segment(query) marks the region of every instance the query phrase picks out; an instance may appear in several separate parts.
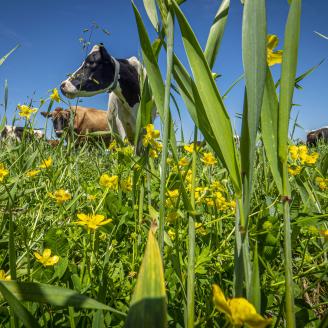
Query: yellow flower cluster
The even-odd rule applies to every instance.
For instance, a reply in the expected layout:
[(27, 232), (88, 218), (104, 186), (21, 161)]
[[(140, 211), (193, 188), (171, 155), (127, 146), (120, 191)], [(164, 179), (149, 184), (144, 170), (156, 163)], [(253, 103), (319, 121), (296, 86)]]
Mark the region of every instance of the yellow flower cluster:
[(50, 99), (59, 103), (60, 102), (60, 98), (59, 93), (57, 88), (54, 88), (51, 95), (50, 94)]
[(126, 178), (128, 179), (123, 179), (120, 184), (121, 186), (122, 191), (124, 192), (128, 192), (132, 191), (132, 181), (131, 177)]
[(188, 152), (189, 153), (193, 153), (194, 149), (196, 151), (199, 147), (193, 143), (192, 143), (188, 145), (184, 145), (184, 150)]
[(19, 111), (19, 115), (20, 117), (24, 117), (29, 120), (32, 113), (36, 113), (38, 109), (37, 108), (33, 108), (29, 106), (25, 105), (18, 105), (17, 107)]
[(51, 167), (53, 162), (51, 157), (50, 157), (47, 159), (42, 161), (42, 164), (39, 165), (39, 168), (44, 169), (50, 168)]
[(52, 198), (56, 200), (57, 204), (62, 204), (67, 201), (71, 199), (71, 195), (68, 191), (63, 189), (58, 189), (60, 190), (57, 190), (53, 193), (49, 193), (48, 195)]
[(0, 181), (1, 183), (4, 179), (9, 173), (9, 172), (6, 168), (4, 164), (0, 162)]
[(224, 313), (233, 326), (237, 327), (241, 327), (245, 324), (251, 328), (264, 328), (270, 325), (272, 320), (263, 318), (260, 314), (257, 313), (255, 307), (249, 302), (244, 298), (238, 298), (226, 299), (223, 292), (219, 286), (214, 284), (213, 287), (213, 302), (217, 310)]
[(283, 53), (281, 50), (275, 51), (274, 50), (278, 45), (279, 40), (277, 36), (275, 35), (268, 35), (267, 38), (267, 60), (268, 66), (273, 66), (273, 65), (282, 63), (282, 57)]
[(217, 161), (214, 156), (211, 152), (205, 152), (202, 157), (201, 160), (205, 165), (211, 166), (216, 164), (217, 162)]
[(320, 190), (324, 191), (328, 190), (328, 179), (324, 178), (317, 176), (319, 177), (316, 177), (315, 181), (318, 186)]
[(108, 188), (111, 190), (117, 190), (118, 188), (118, 180), (119, 180), (117, 175), (109, 176), (109, 175), (105, 173), (106, 174), (102, 174), (99, 180), (99, 184), (103, 187)]
[(11, 276), (10, 275), (6, 275), (4, 270), (0, 270), (0, 280), (10, 281), (11, 280)]
[(327, 242), (328, 240), (328, 230), (324, 230), (320, 231), (320, 233)]
[(158, 157), (158, 153), (162, 150), (162, 144), (156, 140), (156, 139), (160, 137), (160, 131), (155, 129), (153, 124), (149, 124), (145, 127), (146, 133), (143, 137), (143, 138), (142, 142), (144, 147), (146, 147), (150, 146), (149, 155), (152, 158), (156, 158)]
[(98, 228), (111, 222), (112, 222), (112, 219), (105, 219), (104, 215), (96, 214), (88, 214), (78, 213), (77, 216), (79, 220), (75, 222), (76, 224), (84, 226), (91, 230), (94, 230)]
[(52, 249), (45, 249), (42, 254), (42, 255), (37, 252), (34, 252), (34, 256), (36, 257), (37, 261), (44, 265), (45, 266), (52, 266), (59, 262), (59, 256), (55, 255), (56, 256), (51, 256), (52, 251), (50, 250)]
[(294, 145), (290, 145), (292, 146), (289, 146), (289, 155), (292, 162), (288, 167), (288, 171), (290, 175), (295, 176), (299, 174), (300, 174), (303, 165), (311, 165), (315, 164), (319, 156), (318, 152), (314, 152), (310, 153), (306, 145), (302, 145), (298, 146)]
[(167, 198), (166, 199), (166, 207), (168, 207), (170, 209), (175, 208), (177, 201), (177, 200), (179, 196), (179, 190), (177, 189), (173, 189), (175, 190), (168, 190), (166, 194)]

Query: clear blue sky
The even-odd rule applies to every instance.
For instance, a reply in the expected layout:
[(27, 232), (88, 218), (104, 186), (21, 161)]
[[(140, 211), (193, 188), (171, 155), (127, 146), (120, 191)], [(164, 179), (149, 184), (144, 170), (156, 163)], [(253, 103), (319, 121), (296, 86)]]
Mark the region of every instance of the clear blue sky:
[[(93, 33), (91, 44), (102, 42), (113, 56), (120, 58), (140, 55), (140, 49), (133, 11), (129, 0), (95, 0), (91, 1), (79, 0), (59, 1), (39, 0), (28, 1), (8, 0), (1, 3), (0, 20), (0, 57), (20, 42), (21, 46), (0, 68), (0, 103), (3, 103), (3, 85), (6, 78), (9, 84), (9, 119), (13, 117), (16, 105), (28, 102), (31, 97), (36, 100), (47, 97), (48, 90), (58, 86), (62, 80), (79, 66), (85, 53), (78, 38), (89, 35), (83, 33), (83, 29), (88, 28), (95, 22), (110, 32), (109, 37), (99, 29)], [(328, 41), (317, 36), (314, 31), (328, 35), (328, 0), (303, 0), (303, 8), (298, 75), (328, 56)], [(302, 82), (303, 90), (296, 92), (294, 102), (301, 105), (293, 110), (293, 116), (299, 111), (299, 122), (306, 131), (328, 124), (328, 59), (310, 76)], [(232, 0), (227, 26), (219, 55), (213, 71), (223, 75), (218, 81), (219, 90), (223, 93), (237, 77), (242, 74), (241, 46), (241, 30), (242, 8), (239, 0)], [(221, 1), (211, 0), (188, 0), (181, 6), (190, 22), (202, 46), (205, 45), (210, 26)], [(287, 0), (267, 0), (268, 18), (268, 33), (277, 34), (280, 39), (279, 50), (283, 45), (283, 36), (288, 10)], [(243, 92), (243, 81), (231, 92), (226, 100), (226, 106), (238, 131), (241, 121), (235, 118), (235, 114), (242, 112)], [(83, 98), (83, 105), (106, 109), (108, 96), (103, 94), (90, 98)], [(187, 139), (192, 135), (192, 123), (186, 110), (182, 108), (184, 132)], [(176, 34), (175, 51), (186, 65), (186, 61), (180, 35)], [(153, 40), (155, 35), (143, 9), (142, 0), (137, 0), (136, 3), (144, 18)], [(36, 126), (43, 126), (44, 120), (38, 113)], [(296, 136), (304, 138), (305, 131), (298, 128)], [(165, 72), (165, 59), (163, 55), (160, 60), (161, 67)], [(278, 76), (280, 68), (278, 65), (273, 68), (274, 76)]]

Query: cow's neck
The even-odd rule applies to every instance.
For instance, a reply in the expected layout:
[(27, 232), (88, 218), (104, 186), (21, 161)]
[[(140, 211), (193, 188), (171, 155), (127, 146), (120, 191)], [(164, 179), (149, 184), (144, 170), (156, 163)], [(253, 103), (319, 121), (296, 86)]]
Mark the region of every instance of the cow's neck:
[(124, 106), (128, 109), (132, 109), (136, 107), (140, 100), (140, 91), (139, 78), (138, 73), (135, 67), (130, 64), (128, 60), (124, 59), (118, 59), (120, 66), (119, 77), (118, 82), (116, 87), (113, 91), (121, 101)]

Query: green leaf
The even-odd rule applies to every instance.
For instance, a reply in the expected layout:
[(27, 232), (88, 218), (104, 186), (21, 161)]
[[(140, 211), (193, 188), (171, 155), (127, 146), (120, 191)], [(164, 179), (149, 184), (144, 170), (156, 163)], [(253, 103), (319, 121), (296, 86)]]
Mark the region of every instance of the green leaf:
[(244, 175), (244, 201), (245, 217), (247, 218), (250, 205), (250, 201), (252, 190), (252, 181), (255, 158), (256, 140), (262, 103), (267, 68), (266, 43), (267, 34), (266, 29), (266, 15), (265, 0), (246, 0), (244, 6), (242, 32), (242, 46), (243, 62), (247, 96), (245, 99), (244, 111), (242, 125), (241, 148), (241, 164)]
[(20, 47), (20, 44), (17, 45), (5, 55), (1, 58), (0, 59), (0, 66), (4, 63), (7, 58), (18, 48)]
[(142, 263), (140, 268), (136, 285), (132, 299), (126, 322), (126, 327), (156, 327), (158, 328), (167, 327), (167, 311), (165, 285), (163, 267), (159, 247), (153, 232), (151, 228), (148, 235), (148, 239)]
[(204, 53), (206, 59), (208, 63), (210, 68), (212, 68), (215, 62), (218, 52), (223, 36), (228, 16), (230, 4), (230, 0), (222, 0), (221, 4), (216, 15), (213, 23), (210, 30), (207, 41)]
[(252, 275), (251, 284), (252, 286), (250, 294), (250, 299), (251, 303), (255, 306), (257, 312), (261, 314), (261, 296), (260, 275), (259, 269), (258, 252), (258, 246), (256, 241), (254, 252), (254, 257), (252, 267)]
[(97, 309), (110, 311), (125, 316), (125, 314), (112, 308), (93, 299), (86, 296), (80, 294), (73, 290), (61, 287), (54, 286), (40, 283), (18, 282), (14, 281), (0, 281), (1, 284), (12, 294), (20, 301), (26, 301), (49, 304), (55, 306), (64, 307), (69, 306), (73, 306), (78, 308), (93, 309)]
[(314, 31), (316, 34), (325, 39), (328, 40), (328, 36), (322, 34), (316, 31)]
[(281, 195), (282, 193), (282, 178), (279, 161), (278, 154), (278, 109), (279, 105), (275, 87), (271, 72), (268, 68), (267, 73), (264, 94), (261, 115), (261, 125), (262, 139), (265, 150), (266, 156), (268, 160), (271, 171), (278, 190)]
[(157, 12), (155, 0), (143, 0), (144, 6), (148, 16), (152, 24), (156, 31), (160, 30), (159, 29), (159, 24)]
[(7, 282), (5, 281), (0, 280), (0, 291), (14, 312), (22, 321), (25, 327), (35, 328), (40, 327), (36, 319), (35, 320), (31, 314), (17, 298), (7, 285)]
[(180, 8), (173, 1), (173, 6), (178, 20), (185, 49), (193, 75), (195, 84), (205, 111), (209, 123), (215, 138), (219, 146), (223, 161), (229, 172), (237, 194), (240, 193), (241, 187), (239, 164), (237, 158), (230, 119), (224, 105), (220, 94), (218, 90), (205, 57), (195, 35)]
[(279, 111), (278, 134), (279, 157), (282, 163), (287, 162), (288, 133), (290, 114), (292, 103), (297, 65), (300, 28), (301, 6), (301, 0), (293, 0), (290, 7), (285, 32), (285, 37), (283, 53), (282, 69), (280, 91)]

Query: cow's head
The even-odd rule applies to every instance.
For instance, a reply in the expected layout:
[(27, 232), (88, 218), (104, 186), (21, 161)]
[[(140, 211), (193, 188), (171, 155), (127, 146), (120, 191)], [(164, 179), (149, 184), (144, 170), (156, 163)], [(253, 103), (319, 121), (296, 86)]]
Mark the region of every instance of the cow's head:
[(95, 45), (82, 64), (70, 77), (61, 83), (60, 89), (65, 96), (69, 98), (94, 96), (93, 95), (113, 90), (116, 86), (119, 74), (119, 63), (113, 57), (109, 55), (102, 43)]
[(50, 117), (53, 123), (54, 130), (56, 134), (57, 137), (60, 138), (64, 132), (65, 128), (69, 127), (70, 115), (70, 110), (64, 110), (61, 108), (57, 108), (52, 112), (41, 112), (41, 115), (45, 117)]

